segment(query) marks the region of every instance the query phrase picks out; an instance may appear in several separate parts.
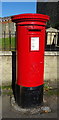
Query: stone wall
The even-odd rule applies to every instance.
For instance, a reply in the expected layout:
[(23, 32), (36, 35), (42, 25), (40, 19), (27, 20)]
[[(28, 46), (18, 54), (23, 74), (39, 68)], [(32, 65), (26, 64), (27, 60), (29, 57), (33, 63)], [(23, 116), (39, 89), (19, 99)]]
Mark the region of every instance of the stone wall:
[(55, 81), (55, 80), (59, 79), (58, 72), (59, 70), (56, 69), (59, 68), (58, 66), (59, 62), (59, 52), (45, 52), (45, 57), (44, 62), (45, 60), (44, 65), (44, 72), (45, 70), (44, 75), (44, 79), (47, 80)]
[[(45, 52), (44, 63), (44, 80), (47, 81), (57, 81), (59, 78), (59, 52)], [(2, 83), (6, 85), (9, 84), (11, 84), (12, 80), (12, 54), (9, 50), (9, 52), (7, 52), (3, 51), (5, 52), (0, 52), (0, 75), (1, 73), (0, 78), (0, 84), (1, 86), (1, 81), (2, 79)]]
[(11, 83), (12, 81), (12, 53), (10, 51), (6, 52), (5, 51), (3, 52), (0, 51), (0, 67), (1, 65), (0, 72), (0, 86), (2, 81), (3, 84), (7, 84), (6, 85)]

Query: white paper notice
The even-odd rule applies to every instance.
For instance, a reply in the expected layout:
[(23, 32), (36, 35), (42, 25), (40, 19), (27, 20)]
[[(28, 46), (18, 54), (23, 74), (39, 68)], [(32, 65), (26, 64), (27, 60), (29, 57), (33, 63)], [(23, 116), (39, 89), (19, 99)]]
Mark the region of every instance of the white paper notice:
[(39, 37), (31, 37), (31, 51), (38, 51), (39, 49)]

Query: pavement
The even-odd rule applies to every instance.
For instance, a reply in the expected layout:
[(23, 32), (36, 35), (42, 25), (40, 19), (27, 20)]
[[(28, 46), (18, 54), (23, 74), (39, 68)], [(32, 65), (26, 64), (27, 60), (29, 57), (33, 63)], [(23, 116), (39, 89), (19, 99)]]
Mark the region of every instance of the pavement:
[(0, 94), (0, 120), (1, 120), (2, 116), (2, 96)]
[[(1, 112), (0, 110), (0, 119), (1, 117), (1, 113), (2, 115), (2, 118), (8, 119), (6, 118), (54, 118), (52, 119), (56, 118), (57, 119), (58, 118), (57, 111), (57, 95), (55, 94), (49, 94), (51, 93), (47, 94), (48, 92), (47, 90), (44, 94), (44, 98), (43, 96), (44, 100), (44, 104), (45, 106), (49, 106), (51, 110), (51, 112), (44, 112), (40, 114), (40, 112), (39, 111), (35, 112), (32, 113), (34, 114), (30, 114), (30, 112), (27, 112), (25, 113), (21, 111), (16, 110), (11, 104), (11, 99), (10, 99), (12, 95), (4, 94), (3, 93), (2, 98), (0, 94), (0, 97), (1, 98), (0, 101), (0, 106), (1, 106), (0, 109), (2, 107), (2, 114)], [(56, 93), (56, 89), (55, 88), (54, 93)], [(2, 105), (1, 103), (1, 99), (2, 101)]]

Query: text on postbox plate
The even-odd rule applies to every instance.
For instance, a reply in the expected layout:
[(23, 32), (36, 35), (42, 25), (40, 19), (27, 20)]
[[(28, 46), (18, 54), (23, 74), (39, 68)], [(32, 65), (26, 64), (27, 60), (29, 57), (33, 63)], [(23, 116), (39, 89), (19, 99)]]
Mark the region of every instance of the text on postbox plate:
[(31, 37), (31, 51), (39, 51), (39, 37)]

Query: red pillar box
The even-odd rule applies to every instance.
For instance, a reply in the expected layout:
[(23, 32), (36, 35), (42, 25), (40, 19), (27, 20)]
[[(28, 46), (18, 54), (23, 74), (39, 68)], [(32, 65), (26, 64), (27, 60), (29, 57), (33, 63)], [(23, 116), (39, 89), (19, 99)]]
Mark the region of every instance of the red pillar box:
[(40, 14), (22, 14), (18, 15), (12, 16), (12, 21), (16, 23), (16, 32), (17, 36), (16, 34), (17, 46), (17, 72), (16, 87), (17, 85), (16, 90), (16, 100), (17, 104), (23, 107), (31, 107), (35, 105), (35, 106), (40, 105), (43, 101), (43, 88), (44, 80), (43, 82), (44, 72), (44, 55), (45, 39), (45, 28), (47, 20), (49, 20), (49, 16)]

